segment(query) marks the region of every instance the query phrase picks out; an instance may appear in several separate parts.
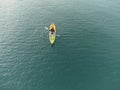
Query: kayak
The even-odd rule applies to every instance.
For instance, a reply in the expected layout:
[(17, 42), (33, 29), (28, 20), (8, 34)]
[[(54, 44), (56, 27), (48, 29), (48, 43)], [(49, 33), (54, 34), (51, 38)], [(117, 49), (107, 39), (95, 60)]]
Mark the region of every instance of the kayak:
[[(51, 25), (50, 23), (49, 32), (49, 40), (51, 45), (54, 44), (56, 37), (56, 27), (54, 23), (52, 23)], [(50, 31), (53, 27), (54, 31), (55, 32)]]

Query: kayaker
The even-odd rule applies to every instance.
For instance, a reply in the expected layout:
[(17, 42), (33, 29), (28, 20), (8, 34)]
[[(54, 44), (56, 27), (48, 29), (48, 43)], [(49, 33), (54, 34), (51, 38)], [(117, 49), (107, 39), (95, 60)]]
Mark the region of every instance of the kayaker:
[(50, 31), (53, 33), (51, 34), (53, 34), (55, 30), (54, 30), (53, 26)]

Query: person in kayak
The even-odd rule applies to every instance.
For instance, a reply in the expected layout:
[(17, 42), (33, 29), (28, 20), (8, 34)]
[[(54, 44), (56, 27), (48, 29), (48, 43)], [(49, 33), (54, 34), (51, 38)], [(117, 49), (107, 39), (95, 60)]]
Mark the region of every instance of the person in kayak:
[(51, 31), (52, 35), (55, 31), (53, 27), (52, 27), (50, 31)]

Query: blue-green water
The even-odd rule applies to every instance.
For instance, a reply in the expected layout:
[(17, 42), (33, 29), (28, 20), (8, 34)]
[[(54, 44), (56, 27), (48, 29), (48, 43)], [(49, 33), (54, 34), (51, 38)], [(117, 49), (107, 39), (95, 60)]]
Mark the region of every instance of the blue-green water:
[[(120, 0), (50, 0), (0, 0), (0, 90), (120, 90)], [(56, 24), (59, 37), (57, 37), (55, 45), (53, 46), (50, 45), (48, 37), (48, 31), (44, 28), (53, 22)]]

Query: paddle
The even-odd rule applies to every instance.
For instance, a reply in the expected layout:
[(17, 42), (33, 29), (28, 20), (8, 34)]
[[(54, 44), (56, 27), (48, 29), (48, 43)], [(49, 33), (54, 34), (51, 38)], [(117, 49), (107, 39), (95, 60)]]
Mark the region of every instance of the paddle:
[(49, 30), (50, 29), (46, 26), (45, 25), (45, 30)]

